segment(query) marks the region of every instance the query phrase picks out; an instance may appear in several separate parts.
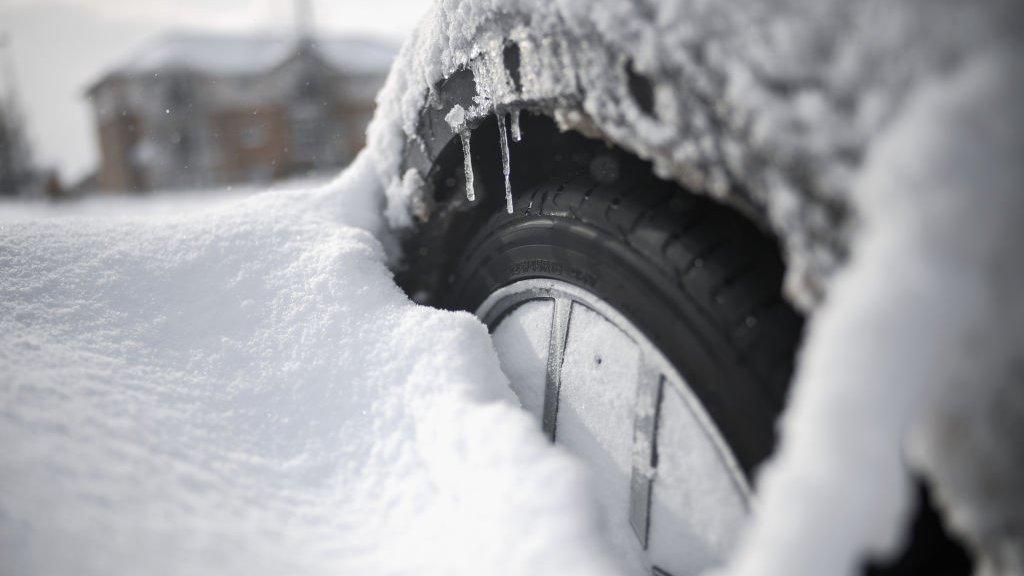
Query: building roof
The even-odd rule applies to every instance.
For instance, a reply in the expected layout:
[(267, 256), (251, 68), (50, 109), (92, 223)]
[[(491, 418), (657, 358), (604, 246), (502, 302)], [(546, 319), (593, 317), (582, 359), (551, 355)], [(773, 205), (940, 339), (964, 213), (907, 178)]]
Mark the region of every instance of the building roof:
[[(295, 36), (261, 35), (239, 35), (187, 32), (165, 34), (147, 43), (105, 73), (100, 82), (111, 76), (146, 74), (170, 70), (190, 70), (204, 73), (241, 75), (264, 72), (282, 63), (295, 54), (300, 40)], [(313, 46), (327, 63), (341, 72), (360, 73), (386, 73), (397, 52), (396, 46), (384, 41), (355, 37), (316, 37)]]

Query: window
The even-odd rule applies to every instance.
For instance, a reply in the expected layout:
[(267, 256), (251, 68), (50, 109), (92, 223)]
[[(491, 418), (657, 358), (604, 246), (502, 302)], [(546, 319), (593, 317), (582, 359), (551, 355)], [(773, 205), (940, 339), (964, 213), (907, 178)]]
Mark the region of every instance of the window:
[(240, 144), (243, 149), (253, 149), (262, 147), (267, 143), (268, 137), (268, 131), (265, 123), (253, 123), (242, 128), (239, 135), (239, 140)]
[(292, 139), (292, 155), (295, 160), (303, 162), (316, 162), (323, 150), (326, 137), (326, 132), (329, 128), (322, 113), (315, 104), (301, 104), (293, 107), (291, 111)]

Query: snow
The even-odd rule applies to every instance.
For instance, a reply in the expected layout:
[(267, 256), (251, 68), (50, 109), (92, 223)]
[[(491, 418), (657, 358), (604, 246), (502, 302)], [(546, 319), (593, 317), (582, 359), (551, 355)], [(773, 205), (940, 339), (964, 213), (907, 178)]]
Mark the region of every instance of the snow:
[[(554, 440), (588, 465), (598, 498), (597, 508), (607, 528), (608, 547), (620, 561), (625, 574), (650, 574), (652, 565), (676, 575), (696, 574), (722, 564), (749, 518), (748, 493), (738, 488), (732, 468), (726, 463), (706, 426), (707, 414), (693, 410), (692, 395), (678, 375), (659, 377), (663, 370), (652, 366), (650, 355), (632, 337), (597, 310), (578, 302), (561, 301), (567, 329), (564, 354), (560, 362), (556, 359), (559, 393), (553, 431)], [(501, 366), (524, 409), (542, 424), (549, 363), (548, 358), (554, 307), (553, 300), (536, 300), (517, 306), (502, 319), (493, 332)], [(645, 554), (633, 520), (647, 527), (647, 515), (633, 508), (637, 466), (643, 470), (641, 481), (650, 485), (650, 527)], [(650, 405), (650, 431), (645, 442), (636, 437), (643, 430), (635, 420), (640, 405)], [(654, 452), (657, 463), (651, 466)]]
[(628, 336), (596, 312), (575, 304), (571, 310), (571, 322), (562, 364), (556, 427), (556, 440), (591, 463), (600, 497), (604, 503), (609, 525), (618, 528), (610, 533), (610, 543), (614, 554), (628, 564), (631, 574), (643, 574), (647, 564), (629, 523), (630, 482), (637, 375), (640, 371), (640, 351)]
[[(1024, 467), (1019, 456), (1024, 437), (1024, 395), (1021, 391), (1022, 347), (1024, 340), (1024, 270), (1020, 255), (1022, 223), (1024, 219), (1024, 170), (1018, 158), (1024, 147), (1024, 110), (1024, 68), (1014, 47), (1004, 47), (993, 55), (976, 61), (953, 82), (922, 94), (919, 107), (879, 153), (917, 150), (916, 160), (895, 167), (880, 159), (881, 166), (867, 174), (865, 186), (873, 192), (868, 209), (881, 213), (887, 195), (902, 200), (904, 212), (920, 212), (914, 228), (931, 277), (953, 278), (940, 290), (944, 308), (954, 299), (967, 317), (962, 324), (941, 326), (948, 332), (946, 346), (931, 351), (941, 375), (921, 401), (921, 413), (908, 442), (908, 459), (934, 479), (953, 526), (984, 552), (989, 564), (981, 566), (980, 574), (1024, 574), (1024, 543), (1020, 537), (1024, 506), (1019, 487), (1024, 485)], [(925, 185), (934, 188), (935, 199), (923, 210), (917, 207)], [(895, 221), (878, 219), (894, 229)]]
[(261, 194), (202, 209), (129, 214), (130, 206), (114, 219), (88, 213), (43, 217), (13, 215), (0, 220), (0, 549), (5, 574), (335, 574), (339, 573), (414, 574), (615, 574), (582, 466), (549, 443), (515, 402), (483, 326), (469, 314), (445, 312), (412, 304), (393, 282), (387, 268), (379, 184), (364, 155), (339, 180), (322, 189)]
[(516, 395), (523, 409), (530, 413), (539, 423), (542, 418), (549, 349), (550, 329), (554, 304), (549, 300), (537, 300), (522, 304), (498, 324), (492, 335), (503, 372), (509, 379), (511, 388)]
[(105, 219), (120, 218), (137, 218), (143, 216), (166, 216), (184, 212), (191, 213), (221, 208), (251, 196), (264, 193), (295, 192), (322, 187), (332, 180), (333, 176), (314, 175), (291, 178), (279, 181), (270, 186), (258, 184), (247, 184), (231, 185), (215, 189), (168, 190), (148, 193), (103, 192), (71, 199), (52, 201), (37, 199), (0, 199), (0, 221), (20, 221), (32, 219), (76, 217)]
[(837, 278), (829, 299), (813, 318), (784, 423), (782, 448), (760, 481), (759, 518), (728, 575), (811, 574), (856, 575), (863, 555), (886, 556), (901, 546), (909, 501), (907, 460), (931, 479), (954, 528), (984, 555), (982, 574), (1020, 574), (1024, 568), (1024, 546), (1019, 533), (1024, 507), (1019, 491), (1024, 479), (1019, 443), (1024, 436), (1024, 397), (1019, 384), (1024, 326), (1024, 272), (1019, 255), (1024, 198), (1019, 192), (1024, 172), (1017, 157), (1024, 146), (1020, 102), (1024, 102), (1024, 71), (1014, 47), (1006, 47), (974, 59), (953, 77), (926, 85), (913, 95), (909, 111), (883, 135), (856, 184), (854, 197), (866, 224), (854, 247), (850, 264)]
[[(695, 423), (699, 420), (691, 414), (688, 404), (674, 387), (665, 387), (659, 415), (657, 481), (652, 492), (649, 551), (650, 555), (659, 560), (659, 566), (671, 574), (695, 574), (703, 572), (709, 567), (720, 565), (729, 556), (736, 544), (736, 537), (749, 523), (749, 503), (735, 489), (728, 470), (724, 468), (712, 443), (699, 441), (707, 432)], [(704, 474), (695, 474), (695, 470), (703, 470)]]

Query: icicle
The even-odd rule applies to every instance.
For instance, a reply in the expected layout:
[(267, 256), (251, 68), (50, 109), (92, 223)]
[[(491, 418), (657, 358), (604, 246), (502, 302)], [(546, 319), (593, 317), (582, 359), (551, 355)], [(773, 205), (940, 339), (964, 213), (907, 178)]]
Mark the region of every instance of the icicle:
[(511, 112), (511, 135), (514, 142), (520, 142), (522, 138), (520, 128), (520, 109), (513, 109)]
[(471, 133), (467, 124), (466, 117), (466, 111), (461, 105), (455, 104), (445, 117), (445, 120), (449, 125), (454, 133), (458, 133), (462, 144), (463, 152), (466, 193), (467, 200), (470, 202), (475, 202), (474, 178), (471, 154)]
[(510, 184), (510, 161), (505, 118), (505, 113), (501, 112), (496, 112), (499, 130), (499, 134), (505, 189), (506, 209), (509, 214), (513, 214), (513, 203)]
[(469, 202), (475, 202), (474, 178), (471, 155), (471, 132), (466, 128), (459, 130), (459, 134), (462, 144), (464, 160), (464, 167), (466, 187), (466, 197)]

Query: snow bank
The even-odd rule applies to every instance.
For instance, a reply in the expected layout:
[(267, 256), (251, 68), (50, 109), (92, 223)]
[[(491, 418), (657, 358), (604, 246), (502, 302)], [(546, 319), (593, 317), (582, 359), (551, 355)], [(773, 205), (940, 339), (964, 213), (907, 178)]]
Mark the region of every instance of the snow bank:
[(513, 400), (484, 328), (474, 317), (413, 305), (392, 282), (381, 243), (380, 191), (365, 156), (336, 183), (317, 191), (265, 194), (187, 215), (150, 214), (113, 221), (92, 217), (3, 219), (0, 224), (0, 548), (4, 574), (527, 574), (612, 574), (582, 468), (546, 440)]

